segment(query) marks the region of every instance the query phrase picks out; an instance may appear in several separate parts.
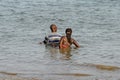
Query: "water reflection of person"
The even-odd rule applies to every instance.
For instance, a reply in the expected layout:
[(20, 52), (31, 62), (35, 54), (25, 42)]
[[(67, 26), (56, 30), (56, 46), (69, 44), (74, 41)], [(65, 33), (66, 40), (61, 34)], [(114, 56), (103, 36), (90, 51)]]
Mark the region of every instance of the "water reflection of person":
[(59, 53), (59, 48), (57, 48), (49, 46), (45, 46), (45, 47), (47, 54), (45, 54), (45, 56), (53, 60), (59, 59), (58, 58), (60, 54)]
[(49, 54), (46, 55), (48, 56), (52, 59), (55, 59), (56, 61), (56, 59), (69, 60), (71, 59), (71, 49), (69, 48), (65, 49), (61, 49), (49, 46), (47, 46), (46, 49)]
[(59, 49), (60, 54), (62, 54), (62, 57), (60, 58), (65, 59), (69, 60), (72, 55), (71, 54), (71, 48), (69, 47), (67, 48), (65, 48)]

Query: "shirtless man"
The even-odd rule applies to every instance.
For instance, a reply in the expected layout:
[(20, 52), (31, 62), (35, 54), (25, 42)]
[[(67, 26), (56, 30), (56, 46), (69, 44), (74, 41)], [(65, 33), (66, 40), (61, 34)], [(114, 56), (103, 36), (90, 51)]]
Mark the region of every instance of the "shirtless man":
[(75, 39), (71, 38), (72, 33), (72, 29), (71, 28), (67, 28), (65, 32), (66, 34), (66, 36), (61, 37), (59, 47), (60, 49), (69, 48), (70, 48), (70, 47), (73, 43), (75, 46), (75, 47), (79, 48), (80, 46)]

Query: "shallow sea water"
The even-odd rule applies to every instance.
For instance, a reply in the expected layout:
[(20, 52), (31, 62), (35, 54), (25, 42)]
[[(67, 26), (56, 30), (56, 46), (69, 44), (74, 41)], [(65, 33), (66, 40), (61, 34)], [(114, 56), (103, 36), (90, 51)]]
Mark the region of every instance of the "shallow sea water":
[[(30, 78), (34, 80), (81, 80), (120, 80), (119, 73), (120, 75), (120, 14), (120, 0), (60, 0), (62, 1), (56, 0), (0, 0), (0, 57), (0, 79), (6, 79), (10, 77), (17, 77)], [(72, 28), (73, 32), (72, 37), (77, 40), (81, 47), (78, 49), (73, 48), (69, 54), (61, 54), (59, 49), (47, 47), (43, 44), (39, 44), (39, 42), (43, 41), (45, 35), (51, 32), (50, 31), (49, 26), (53, 23), (58, 26), (58, 32), (63, 35), (66, 28), (68, 27)]]

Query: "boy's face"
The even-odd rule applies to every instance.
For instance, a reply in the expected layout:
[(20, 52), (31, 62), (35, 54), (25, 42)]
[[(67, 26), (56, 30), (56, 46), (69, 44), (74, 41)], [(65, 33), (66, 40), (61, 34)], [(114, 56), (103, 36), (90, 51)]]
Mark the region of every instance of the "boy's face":
[(52, 30), (53, 32), (57, 32), (57, 27), (56, 26), (52, 26)]

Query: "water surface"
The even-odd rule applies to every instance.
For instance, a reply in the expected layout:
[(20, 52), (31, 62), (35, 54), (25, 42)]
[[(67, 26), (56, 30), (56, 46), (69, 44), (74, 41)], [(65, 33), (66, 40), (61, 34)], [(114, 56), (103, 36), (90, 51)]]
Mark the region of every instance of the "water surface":
[[(0, 0), (0, 57), (0, 76), (2, 77), (6, 75), (13, 76), (33, 78), (44, 80), (80, 80), (78, 79), (87, 80), (119, 80), (120, 66), (120, 28), (120, 1), (118, 0), (64, 0), (58, 1), (60, 0)], [(58, 27), (58, 32), (64, 35), (64, 32), (67, 27), (72, 27), (73, 31), (72, 37), (76, 39), (81, 46), (81, 48), (77, 49), (72, 49), (70, 54), (61, 54), (59, 50), (54, 48), (47, 47), (43, 44), (38, 44), (43, 40), (45, 35), (50, 32), (49, 26), (54, 22)]]

